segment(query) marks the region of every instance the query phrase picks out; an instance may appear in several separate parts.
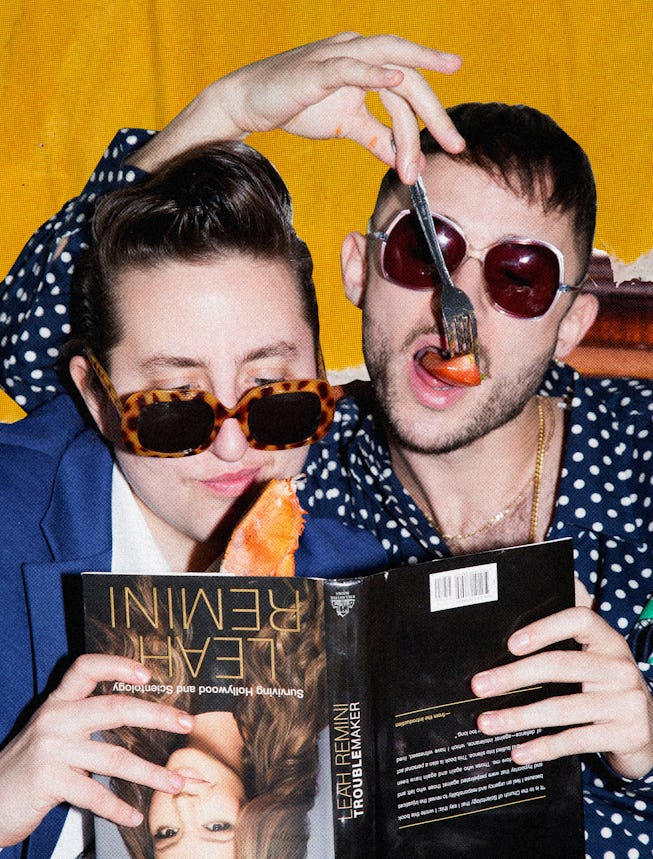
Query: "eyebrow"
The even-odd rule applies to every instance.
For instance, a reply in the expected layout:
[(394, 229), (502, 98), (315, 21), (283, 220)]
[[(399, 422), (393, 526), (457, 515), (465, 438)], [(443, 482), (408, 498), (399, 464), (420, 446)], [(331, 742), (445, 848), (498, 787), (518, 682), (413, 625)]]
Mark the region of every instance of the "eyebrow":
[(277, 343), (251, 350), (243, 355), (244, 363), (270, 357), (285, 357), (290, 358), (295, 356), (298, 351), (298, 347), (294, 344), (283, 341)]
[[(141, 366), (143, 370), (150, 371), (171, 367), (180, 369), (199, 368), (207, 369), (206, 361), (201, 361), (194, 357), (164, 353), (156, 353), (145, 360)], [(242, 364), (271, 357), (292, 358), (298, 353), (298, 347), (294, 344), (284, 341), (274, 343), (250, 350), (243, 354), (239, 359)]]

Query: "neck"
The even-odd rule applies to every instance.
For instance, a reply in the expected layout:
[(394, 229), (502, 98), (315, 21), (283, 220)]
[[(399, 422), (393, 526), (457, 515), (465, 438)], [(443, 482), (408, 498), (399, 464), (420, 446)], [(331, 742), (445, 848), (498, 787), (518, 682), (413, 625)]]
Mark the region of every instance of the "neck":
[[(391, 445), (393, 466), (399, 478), (429, 519), (443, 536), (455, 554), (523, 543), (544, 538), (552, 512), (562, 444), (562, 420), (555, 421), (556, 401), (543, 400), (538, 408), (538, 398), (533, 398), (516, 418), (461, 449), (441, 454), (416, 453)], [(535, 504), (537, 516), (536, 529), (532, 529), (532, 520)], [(539, 471), (542, 477), (541, 486), (536, 479), (534, 495), (534, 477)]]

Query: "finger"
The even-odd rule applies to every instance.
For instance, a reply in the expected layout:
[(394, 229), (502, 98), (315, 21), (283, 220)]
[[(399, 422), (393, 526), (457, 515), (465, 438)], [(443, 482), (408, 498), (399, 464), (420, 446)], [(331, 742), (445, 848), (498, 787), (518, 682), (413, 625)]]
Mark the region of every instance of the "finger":
[(68, 735), (73, 731), (78, 735), (85, 735), (126, 726), (159, 730), (182, 734), (188, 733), (192, 730), (194, 721), (191, 715), (170, 705), (127, 695), (98, 695), (76, 702), (72, 713), (68, 716), (69, 702), (64, 706), (43, 707), (35, 716), (34, 721), (42, 735)]
[(597, 651), (624, 654), (631, 653), (623, 636), (607, 624), (602, 618), (589, 608), (581, 606), (564, 610), (532, 623), (515, 632), (508, 640), (508, 647), (513, 654), (520, 655), (532, 652), (568, 639), (573, 639), (585, 647), (591, 647)]
[(368, 63), (358, 58), (343, 56), (312, 63), (307, 69), (306, 80), (313, 80), (318, 91), (310, 95), (307, 104), (313, 103), (328, 94), (344, 87), (352, 86), (366, 90), (376, 90), (401, 84), (404, 78), (403, 70), (397, 67), (387, 66), (376, 63)]
[(548, 698), (524, 706), (486, 711), (478, 716), (478, 728), (485, 733), (491, 735), (520, 732), (524, 730), (596, 723), (615, 724), (621, 719), (623, 713), (630, 713), (641, 717), (641, 709), (635, 695), (625, 696), (621, 694), (579, 693)]
[(535, 739), (519, 745), (513, 749), (511, 755), (514, 762), (521, 765), (552, 760), (565, 756), (599, 753), (609, 747), (613, 729), (611, 725), (591, 724), (593, 725), (570, 728), (556, 733), (541, 735)]
[(581, 683), (585, 691), (595, 691), (608, 688), (625, 690), (634, 688), (641, 683), (641, 674), (632, 660), (621, 660), (591, 653), (587, 651), (569, 651), (555, 650), (537, 654), (474, 675), (471, 684), (474, 693), (482, 699), (545, 683)]
[(641, 778), (650, 771), (653, 753), (650, 731), (639, 729), (637, 725), (627, 722), (616, 723), (609, 721), (575, 726), (555, 733), (542, 735), (518, 746), (512, 751), (512, 758), (518, 765), (554, 759), (563, 756), (577, 754), (603, 753), (609, 757), (611, 765), (626, 778)]
[(593, 600), (584, 584), (576, 577), (574, 581), (575, 593), (575, 604), (578, 606), (583, 606), (591, 608), (593, 603)]
[(393, 94), (404, 99), (414, 114), (420, 118), (445, 151), (455, 154), (463, 150), (465, 146), (465, 142), (431, 87), (424, 77), (414, 69), (402, 68), (403, 76), (403, 81), (392, 89)]
[(126, 657), (109, 655), (93, 654), (79, 656), (65, 674), (56, 690), (49, 696), (57, 700), (70, 701), (77, 701), (91, 695), (99, 682), (115, 680), (137, 685), (147, 682), (151, 676), (150, 671), (140, 663)]
[(389, 34), (383, 34), (366, 37), (360, 36), (345, 40), (347, 52), (371, 64), (380, 62), (416, 68), (422, 68), (447, 74), (452, 74), (459, 70), (463, 60), (458, 54), (438, 50)]
[(392, 91), (385, 90), (380, 92), (382, 100), (392, 120), (393, 140), (396, 148), (395, 167), (400, 178), (405, 184), (413, 184), (417, 181), (422, 161), (422, 156), (420, 147), (419, 126), (415, 114), (408, 103)]
[(99, 739), (85, 741), (74, 746), (70, 744), (63, 749), (70, 767), (80, 771), (102, 775), (143, 785), (150, 788), (172, 794), (176, 794), (184, 788), (185, 778), (178, 773), (140, 757), (122, 746)]
[(66, 791), (67, 798), (71, 805), (88, 810), (97, 816), (105, 818), (120, 826), (134, 827), (143, 822), (143, 814), (120, 798), (110, 790), (95, 780), (80, 774), (73, 773)]
[(366, 112), (359, 116), (355, 122), (351, 123), (345, 136), (363, 146), (379, 159), (390, 167), (395, 167), (396, 155), (393, 146), (393, 133), (391, 128), (385, 125), (372, 115)]

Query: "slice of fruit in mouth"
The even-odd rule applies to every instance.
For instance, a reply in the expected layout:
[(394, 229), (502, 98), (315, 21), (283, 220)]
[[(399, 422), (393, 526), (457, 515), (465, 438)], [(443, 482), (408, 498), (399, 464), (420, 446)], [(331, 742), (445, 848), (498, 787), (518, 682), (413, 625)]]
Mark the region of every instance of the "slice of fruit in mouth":
[(273, 479), (266, 486), (256, 501), (237, 526), (229, 541), (221, 567), (222, 571), (235, 575), (293, 576), (295, 572), (294, 556), (304, 525), (304, 513), (296, 496), (294, 480), (290, 479), (277, 480)]
[(417, 358), (420, 364), (426, 371), (431, 376), (452, 385), (463, 386), (474, 386), (479, 385), (483, 378), (473, 353), (465, 354), (447, 358), (443, 358), (440, 353), (434, 350), (427, 350)]

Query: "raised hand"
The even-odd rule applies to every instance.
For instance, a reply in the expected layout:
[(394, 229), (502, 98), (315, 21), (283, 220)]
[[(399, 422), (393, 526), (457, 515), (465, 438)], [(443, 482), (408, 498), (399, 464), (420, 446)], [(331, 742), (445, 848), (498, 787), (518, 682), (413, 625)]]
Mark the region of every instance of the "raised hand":
[(136, 826), (144, 816), (91, 777), (90, 773), (113, 776), (147, 785), (153, 789), (175, 794), (184, 787), (182, 776), (140, 758), (126, 750), (92, 738), (92, 734), (125, 725), (150, 728), (184, 734), (189, 733), (194, 723), (191, 716), (170, 706), (146, 701), (127, 695), (92, 696), (97, 684), (102, 681), (116, 681), (136, 685), (146, 683), (151, 675), (144, 666), (127, 658), (114, 656), (88, 655), (79, 658), (21, 732), (0, 753), (0, 847), (9, 846), (27, 837), (53, 807), (63, 802), (91, 811), (120, 825)]
[[(396, 166), (403, 181), (413, 182), (421, 164), (417, 117), (423, 121), (446, 150), (457, 153), (465, 145), (428, 83), (416, 69), (421, 68), (449, 74), (460, 68), (460, 58), (390, 35), (363, 37), (355, 33), (342, 33), (337, 36), (296, 48), (246, 66), (211, 84), (151, 142), (131, 159), (134, 164), (149, 169), (172, 154), (193, 144), (218, 139), (243, 139), (248, 133), (281, 128), (295, 135), (322, 139), (344, 137), (358, 142), (387, 164)], [(392, 127), (381, 122), (370, 113), (365, 102), (368, 91), (378, 91), (390, 115)], [(396, 155), (392, 146), (393, 133), (396, 146)]]
[[(580, 693), (546, 699), (530, 705), (482, 713), (477, 725), (482, 732), (493, 735), (533, 728), (563, 726), (559, 733), (540, 736), (515, 748), (511, 756), (516, 763), (524, 764), (554, 759), (566, 755), (602, 752), (614, 770), (627, 778), (637, 779), (646, 775), (653, 766), (653, 698), (624, 638), (588, 607), (577, 606), (533, 623), (514, 633), (507, 643), (513, 655), (525, 657), (516, 662), (477, 674), (472, 680), (472, 691), (481, 698), (547, 682), (580, 683)], [(581, 651), (536, 651), (567, 639), (574, 639), (583, 646)]]

